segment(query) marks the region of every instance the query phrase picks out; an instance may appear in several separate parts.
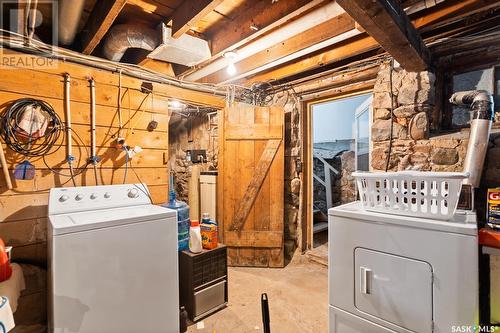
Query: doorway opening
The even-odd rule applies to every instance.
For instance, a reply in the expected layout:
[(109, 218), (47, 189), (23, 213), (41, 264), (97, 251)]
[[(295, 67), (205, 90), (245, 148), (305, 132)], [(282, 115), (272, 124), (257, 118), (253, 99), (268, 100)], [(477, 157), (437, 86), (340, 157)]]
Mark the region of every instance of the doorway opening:
[(364, 94), (311, 104), (310, 110), (310, 148), (309, 155), (310, 167), (309, 178), (311, 195), (307, 196), (312, 200), (308, 204), (311, 211), (310, 231), (312, 249), (311, 254), (323, 258), (328, 258), (328, 209), (343, 204), (355, 201), (357, 197), (355, 181), (351, 173), (357, 170), (364, 171), (369, 171), (369, 161), (372, 93), (364, 93)]

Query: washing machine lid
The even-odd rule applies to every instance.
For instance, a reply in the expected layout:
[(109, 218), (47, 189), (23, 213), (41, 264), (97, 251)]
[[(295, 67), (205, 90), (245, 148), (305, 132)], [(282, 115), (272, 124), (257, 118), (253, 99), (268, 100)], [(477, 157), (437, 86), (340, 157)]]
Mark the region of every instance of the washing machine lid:
[(98, 229), (111, 227), (135, 223), (158, 220), (163, 220), (176, 223), (176, 211), (156, 205), (149, 204), (147, 205), (97, 210), (49, 216), (49, 223), (51, 223), (52, 231), (53, 236)]
[(477, 236), (477, 224), (465, 221), (474, 221), (476, 218), (471, 218), (470, 213), (462, 212), (461, 213), (457, 212), (453, 220), (446, 221), (424, 218), (420, 218), (391, 214), (386, 214), (364, 210), (360, 201), (350, 203), (329, 209), (329, 215), (349, 218), (357, 220), (370, 221), (376, 223), (384, 223), (416, 228), (463, 234), (468, 235)]

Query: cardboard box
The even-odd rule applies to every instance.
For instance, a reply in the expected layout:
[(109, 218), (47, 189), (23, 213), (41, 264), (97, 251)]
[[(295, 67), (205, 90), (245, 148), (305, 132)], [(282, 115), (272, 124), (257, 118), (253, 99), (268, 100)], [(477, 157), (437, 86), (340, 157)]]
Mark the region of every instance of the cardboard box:
[(491, 228), (500, 229), (500, 188), (494, 189), (488, 189), (487, 212), (487, 223)]

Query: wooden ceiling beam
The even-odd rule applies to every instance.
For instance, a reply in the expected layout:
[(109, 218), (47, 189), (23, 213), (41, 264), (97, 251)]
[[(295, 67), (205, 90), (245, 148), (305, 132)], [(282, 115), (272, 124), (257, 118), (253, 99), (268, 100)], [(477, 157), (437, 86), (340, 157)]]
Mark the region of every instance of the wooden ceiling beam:
[[(268, 71), (262, 72), (248, 79), (244, 84), (250, 84), (254, 82), (274, 80), (282, 80), (293, 75), (307, 71), (316, 69), (328, 64), (334, 63), (366, 52), (378, 48), (379, 44), (371, 37), (366, 35), (363, 37), (356, 37), (348, 41), (339, 44), (321, 53), (291, 62)], [(444, 19), (448, 19), (456, 15), (461, 15), (465, 12), (477, 11), (481, 8), (489, 8), (488, 6), (495, 2), (495, 0), (465, 0), (454, 2), (447, 5), (441, 6), (430, 11), (426, 11), (424, 15), (420, 16), (416, 15), (412, 21), (417, 30), (434, 24)]]
[(171, 77), (175, 77), (175, 75), (172, 64), (167, 62), (157, 60), (150, 58), (146, 58), (144, 59), (138, 63), (139, 66), (158, 72), (167, 75)]
[(273, 2), (269, 0), (255, 0), (253, 1), (245, 1), (241, 7), (237, 9), (237, 13), (230, 22), (223, 20), (211, 27), (206, 33), (210, 38), (212, 46), (212, 56), (217, 56), (222, 54), (226, 51), (234, 49), (239, 47), (260, 36), (261, 36), (311, 10), (324, 4), (326, 0), (290, 0)]
[(171, 16), (172, 24), (172, 38), (178, 38), (188, 31), (218, 6), (224, 0), (185, 0), (175, 11)]
[[(284, 41), (274, 45), (236, 63), (235, 65), (239, 73), (243, 74), (249, 72), (254, 69), (271, 63), (276, 60), (293, 54), (314, 45), (338, 36), (355, 28), (355, 24), (348, 14), (344, 13), (332, 18), (312, 28), (302, 32)], [(216, 83), (223, 82), (231, 79), (231, 75), (227, 73), (226, 69), (223, 69), (206, 77), (203, 81)]]
[(82, 53), (87, 54), (87, 55), (92, 53), (102, 40), (125, 5), (128, 0), (98, 0), (94, 8), (90, 15), (85, 27), (82, 32), (81, 41), (82, 39)]
[(395, 0), (336, 0), (355, 21), (359, 23), (378, 43), (400, 63), (402, 67), (409, 71), (422, 71), (428, 69), (431, 63), (431, 56), (420, 35), (404, 11), (400, 3)]

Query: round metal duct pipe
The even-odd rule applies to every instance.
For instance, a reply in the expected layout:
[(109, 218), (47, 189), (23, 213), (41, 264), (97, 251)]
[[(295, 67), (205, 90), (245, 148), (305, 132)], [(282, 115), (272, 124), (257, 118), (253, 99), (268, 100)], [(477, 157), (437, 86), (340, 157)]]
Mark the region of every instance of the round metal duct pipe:
[(59, 0), (58, 5), (58, 39), (60, 44), (65, 45), (71, 45), (74, 41), (77, 31), (78, 27), (85, 4), (85, 0)]
[(469, 141), (466, 156), (464, 163), (464, 172), (470, 173), (469, 178), (463, 184), (471, 184), (475, 189), (479, 187), (485, 158), (487, 152), (491, 127), (494, 115), (494, 107), (493, 97), (486, 91), (478, 90), (476, 91), (464, 91), (453, 94), (450, 99), (450, 103), (460, 106), (465, 106), (471, 108), (472, 112), (472, 116)]
[(119, 62), (129, 47), (130, 48), (138, 48), (150, 51), (152, 51), (161, 43), (160, 33), (156, 30), (140, 25), (120, 24), (111, 28), (104, 42), (103, 51), (105, 57), (110, 60)]

